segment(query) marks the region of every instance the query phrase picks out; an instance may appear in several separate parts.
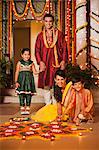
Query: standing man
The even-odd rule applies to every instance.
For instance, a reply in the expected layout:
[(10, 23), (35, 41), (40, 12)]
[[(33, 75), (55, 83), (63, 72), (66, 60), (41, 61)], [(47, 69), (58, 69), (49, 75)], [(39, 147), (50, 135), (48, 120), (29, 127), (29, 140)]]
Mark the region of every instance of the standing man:
[(41, 88), (45, 88), (46, 86), (50, 88), (51, 89), (53, 85), (54, 79), (54, 75), (57, 69), (59, 69), (59, 68), (64, 71), (67, 60), (67, 48), (65, 38), (62, 33), (62, 32), (58, 30), (59, 29), (53, 27), (54, 19), (54, 17), (50, 14), (45, 14), (44, 19), (43, 17), (44, 22), (44, 26), (42, 32), (38, 34), (36, 41), (35, 48), (35, 53), (36, 59), (40, 69), (40, 72), (38, 80), (38, 87)]

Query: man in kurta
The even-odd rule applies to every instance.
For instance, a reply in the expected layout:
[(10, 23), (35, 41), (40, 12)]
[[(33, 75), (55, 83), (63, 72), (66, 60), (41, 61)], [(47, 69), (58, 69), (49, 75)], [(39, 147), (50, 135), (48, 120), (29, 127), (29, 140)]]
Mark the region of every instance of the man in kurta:
[(36, 59), (40, 69), (40, 72), (38, 80), (38, 87), (41, 88), (49, 87), (51, 89), (53, 85), (54, 81), (54, 75), (57, 69), (59, 69), (59, 68), (63, 70), (65, 69), (65, 67), (67, 60), (67, 48), (65, 38), (61, 31), (60, 31), (56, 28), (53, 27), (54, 19), (54, 17), (50, 14), (45, 14), (44, 19), (44, 26), (42, 32), (38, 34), (36, 41), (35, 48), (35, 53)]

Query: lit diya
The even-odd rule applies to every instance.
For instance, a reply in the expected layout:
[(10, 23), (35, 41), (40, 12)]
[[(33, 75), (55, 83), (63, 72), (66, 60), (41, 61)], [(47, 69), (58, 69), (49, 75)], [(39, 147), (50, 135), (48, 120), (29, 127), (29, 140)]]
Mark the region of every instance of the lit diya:
[(77, 135), (82, 136), (83, 134), (81, 132)]
[(90, 127), (90, 129), (89, 127), (90, 131), (93, 131), (93, 128)]

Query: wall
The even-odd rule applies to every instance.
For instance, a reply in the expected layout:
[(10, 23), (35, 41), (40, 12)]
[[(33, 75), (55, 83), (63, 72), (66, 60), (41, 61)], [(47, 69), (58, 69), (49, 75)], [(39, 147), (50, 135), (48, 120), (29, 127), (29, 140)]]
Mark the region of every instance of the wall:
[(0, 3), (0, 60), (2, 56), (2, 3)]
[[(43, 23), (42, 22), (38, 22), (33, 20), (32, 22), (31, 20), (30, 31), (30, 38), (31, 42), (30, 40), (31, 45), (30, 43), (31, 47), (30, 45), (31, 49), (31, 58), (34, 62), (35, 65), (38, 71), (39, 68), (36, 62), (35, 55), (35, 44), (36, 38), (39, 32), (41, 32)], [(38, 83), (37, 84), (38, 79), (38, 76), (36, 75), (34, 75), (35, 79), (35, 81), (36, 87)]]
[[(42, 28), (42, 24), (43, 26), (42, 22), (38, 22), (33, 20), (31, 21), (26, 21), (16, 22), (14, 26), (13, 39), (14, 37), (13, 41), (14, 47), (14, 69), (15, 71), (16, 64), (20, 58), (20, 49), (24, 48), (22, 47), (27, 47), (31, 49), (31, 58), (34, 62), (35, 65), (38, 70), (39, 68), (36, 62), (35, 55), (35, 44), (36, 38), (39, 32), (41, 32)], [(35, 79), (36, 86), (37, 86), (38, 76), (36, 75), (34, 75)]]
[(14, 30), (13, 35), (13, 41), (14, 47), (13, 45), (14, 49), (14, 71), (15, 73), (15, 69), (17, 62), (20, 60), (21, 56), (20, 58), (21, 50), (21, 49), (25, 47), (30, 48), (30, 25), (29, 24), (31, 23), (27, 22), (16, 22), (14, 26), (13, 32)]

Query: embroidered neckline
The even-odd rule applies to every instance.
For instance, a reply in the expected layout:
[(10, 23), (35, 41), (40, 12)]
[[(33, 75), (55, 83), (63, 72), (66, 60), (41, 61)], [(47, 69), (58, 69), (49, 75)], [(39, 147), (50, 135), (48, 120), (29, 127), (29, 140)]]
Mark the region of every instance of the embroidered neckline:
[(46, 32), (44, 27), (43, 31), (43, 35), (44, 43), (47, 49), (48, 48), (53, 48), (55, 45), (57, 41), (58, 35), (58, 30), (53, 29), (55, 28), (52, 29), (53, 35), (53, 41), (51, 45), (49, 46), (47, 42), (46, 36)]

